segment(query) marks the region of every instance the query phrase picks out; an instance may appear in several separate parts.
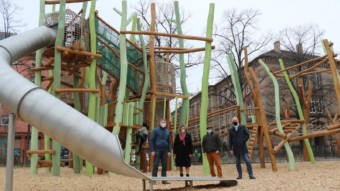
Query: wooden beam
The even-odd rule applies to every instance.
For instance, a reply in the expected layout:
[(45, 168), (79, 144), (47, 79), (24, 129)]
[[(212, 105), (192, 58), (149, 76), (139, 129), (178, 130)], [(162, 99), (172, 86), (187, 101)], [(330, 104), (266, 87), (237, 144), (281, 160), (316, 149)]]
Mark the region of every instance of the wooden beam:
[[(196, 52), (205, 51), (205, 48), (194, 48), (190, 49), (183, 49), (179, 50), (175, 49), (175, 50), (170, 49), (166, 50), (156, 50), (153, 52), (158, 53), (191, 53)], [(212, 49), (215, 49), (215, 46), (212, 46)]]
[[(50, 5), (60, 4), (60, 0), (45, 0), (45, 4)], [(79, 3), (89, 1), (91, 0), (66, 0), (66, 3)]]
[(340, 127), (340, 124), (336, 124), (328, 126), (327, 125), (327, 130), (332, 131), (330, 130), (334, 130)]
[(63, 47), (58, 46), (54, 48), (56, 48), (56, 50), (63, 52), (69, 52), (73, 54), (76, 54), (85, 56), (89, 56), (95, 58), (102, 58), (102, 55), (99, 54), (95, 54), (90, 52), (75, 50)]
[(27, 150), (26, 153), (27, 155), (38, 154), (55, 154), (55, 150)]
[(188, 98), (190, 97), (182, 95), (168, 93), (162, 92), (157, 92), (157, 91), (153, 94), (157, 95), (171, 97), (176, 97), (176, 96), (180, 98), (185, 98), (183, 99)]
[(338, 72), (336, 63), (334, 59), (334, 54), (330, 47), (332, 47), (331, 46), (327, 39), (324, 39), (323, 42), (325, 51), (327, 54), (329, 62), (330, 67), (332, 74), (334, 86), (335, 91), (338, 105), (337, 112), (338, 114), (340, 111), (340, 86)]
[(61, 89), (57, 89), (53, 90), (56, 92), (54, 93), (60, 93), (75, 92), (80, 92), (84, 93), (83, 92), (98, 93), (100, 91), (97, 89), (91, 89), (75, 88), (67, 89), (63, 89), (59, 88)]
[(196, 36), (182, 35), (174, 34), (162, 33), (150, 31), (120, 31), (121, 34), (129, 34), (146, 35), (153, 35), (162, 36), (178, 38), (184, 39), (195, 40), (203, 41), (208, 42), (213, 42), (213, 39), (211, 38), (200, 37)]
[(306, 61), (296, 65), (289, 67), (286, 68), (281, 70), (275, 71), (274, 70), (273, 74), (277, 74), (281, 73), (285, 71), (287, 71), (294, 68), (305, 65), (309, 63), (317, 61), (323, 59), (327, 57), (327, 55), (324, 55), (324, 56), (316, 58), (309, 60)]
[(317, 137), (319, 137), (333, 134), (340, 133), (340, 129), (336, 129), (331, 131), (325, 130), (321, 131), (312, 133), (304, 136), (300, 136), (289, 139), (289, 142), (302, 141), (300, 140), (307, 139)]
[(313, 70), (317, 67), (327, 62), (328, 60), (329, 59), (325, 59), (323, 60), (309, 68), (305, 70), (299, 72), (294, 75), (289, 77), (289, 79), (292, 79), (301, 75), (307, 72), (309, 72)]

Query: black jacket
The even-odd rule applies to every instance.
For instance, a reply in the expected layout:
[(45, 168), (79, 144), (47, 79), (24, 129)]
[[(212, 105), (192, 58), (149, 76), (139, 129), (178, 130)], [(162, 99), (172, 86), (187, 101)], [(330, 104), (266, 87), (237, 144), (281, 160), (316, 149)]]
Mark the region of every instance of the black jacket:
[(249, 134), (248, 131), (244, 125), (240, 125), (239, 124), (237, 132), (234, 126), (229, 130), (229, 150), (233, 150), (235, 156), (236, 155), (248, 153), (248, 151), (246, 143), (249, 138)]
[(190, 134), (186, 133), (185, 138), (184, 137), (185, 141), (186, 144), (184, 146), (181, 140), (179, 134), (176, 135), (174, 143), (173, 150), (174, 154), (179, 155), (181, 155), (188, 154), (186, 155), (193, 154), (193, 148), (192, 139)]
[(214, 133), (210, 133), (212, 134), (206, 134), (203, 138), (202, 145), (203, 153), (215, 152), (216, 151), (221, 151), (221, 141), (219, 135)]

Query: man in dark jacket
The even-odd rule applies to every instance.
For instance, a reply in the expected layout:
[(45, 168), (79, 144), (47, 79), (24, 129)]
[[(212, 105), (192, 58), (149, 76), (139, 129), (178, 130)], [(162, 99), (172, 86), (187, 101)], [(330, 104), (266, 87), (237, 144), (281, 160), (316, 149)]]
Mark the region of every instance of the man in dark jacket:
[[(162, 167), (161, 176), (166, 178), (167, 162), (168, 156), (172, 155), (171, 154), (171, 150), (170, 133), (168, 129), (166, 127), (166, 120), (161, 118), (160, 122), (160, 126), (153, 129), (150, 140), (150, 146), (151, 156), (154, 157), (154, 162), (152, 174), (153, 177), (157, 177), (157, 174), (159, 162), (161, 159)], [(169, 184), (169, 182), (167, 181), (162, 181), (163, 184)]]
[(229, 131), (229, 136), (230, 146), (229, 150), (232, 155), (233, 153), (236, 159), (236, 165), (238, 173), (238, 175), (237, 179), (242, 179), (241, 156), (242, 156), (246, 164), (248, 172), (250, 179), (256, 179), (253, 175), (252, 167), (249, 159), (247, 146), (246, 143), (249, 138), (249, 134), (245, 126), (239, 124), (239, 121), (237, 117), (234, 117), (232, 120), (233, 125), (231, 129)]
[(222, 171), (220, 162), (220, 158), (221, 142), (219, 136), (213, 132), (213, 128), (212, 127), (208, 127), (208, 129), (207, 134), (203, 137), (202, 146), (203, 152), (207, 157), (210, 169), (210, 173), (212, 177), (215, 177), (216, 176), (214, 168), (214, 163), (216, 164), (217, 170), (217, 176), (221, 178), (222, 178)]

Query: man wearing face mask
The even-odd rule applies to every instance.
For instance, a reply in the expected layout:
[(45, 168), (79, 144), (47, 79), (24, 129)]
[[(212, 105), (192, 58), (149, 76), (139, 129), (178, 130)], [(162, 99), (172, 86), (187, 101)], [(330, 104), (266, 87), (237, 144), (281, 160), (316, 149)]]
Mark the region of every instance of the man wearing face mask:
[(242, 179), (241, 157), (242, 156), (246, 164), (250, 180), (251, 179), (256, 179), (253, 175), (252, 167), (249, 159), (247, 146), (246, 143), (249, 138), (249, 134), (245, 126), (239, 124), (239, 121), (237, 117), (232, 118), (232, 123), (233, 125), (231, 129), (230, 127), (229, 134), (229, 143), (230, 149), (229, 147), (229, 152), (235, 156), (236, 160), (236, 165), (238, 173), (238, 175), (237, 179)]
[(203, 151), (204, 155), (206, 155), (208, 160), (210, 171), (211, 176), (214, 177), (216, 176), (214, 168), (214, 162), (217, 168), (217, 176), (221, 178), (222, 178), (222, 170), (220, 162), (220, 155), (221, 145), (221, 141), (218, 135), (213, 132), (213, 128), (212, 127), (208, 127), (207, 134), (203, 137), (202, 146)]
[[(157, 177), (157, 174), (159, 162), (160, 160), (162, 164), (161, 176), (166, 178), (167, 162), (168, 156), (172, 155), (171, 154), (171, 150), (170, 133), (168, 129), (166, 127), (166, 120), (161, 118), (160, 122), (160, 126), (153, 129), (150, 140), (150, 146), (151, 156), (154, 157), (154, 162), (152, 174), (153, 177)], [(163, 184), (169, 184), (169, 182), (167, 181), (162, 181)]]

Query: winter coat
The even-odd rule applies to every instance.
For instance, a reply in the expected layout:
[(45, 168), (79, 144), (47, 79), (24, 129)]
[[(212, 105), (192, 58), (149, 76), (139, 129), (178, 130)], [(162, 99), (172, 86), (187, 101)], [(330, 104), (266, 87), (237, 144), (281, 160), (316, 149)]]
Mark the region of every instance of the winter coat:
[(221, 141), (219, 135), (213, 132), (210, 134), (206, 134), (203, 138), (202, 145), (203, 153), (206, 153), (218, 151), (220, 152), (221, 150)]
[(153, 129), (150, 140), (150, 148), (151, 152), (158, 151), (166, 151), (171, 152), (171, 148), (170, 133), (168, 129), (166, 128), (158, 127)]
[(187, 167), (191, 166), (191, 158), (188, 156), (193, 154), (193, 148), (192, 139), (190, 134), (186, 133), (184, 140), (185, 140), (185, 144), (184, 146), (183, 141), (180, 140), (180, 138), (179, 134), (176, 135), (173, 148), (174, 153), (176, 156), (175, 160), (176, 166), (181, 167)]
[(234, 154), (234, 155), (238, 155), (248, 153), (248, 151), (246, 143), (249, 138), (249, 134), (248, 131), (244, 125), (240, 125), (239, 124), (237, 132), (234, 126), (229, 130), (229, 150), (233, 150)]

